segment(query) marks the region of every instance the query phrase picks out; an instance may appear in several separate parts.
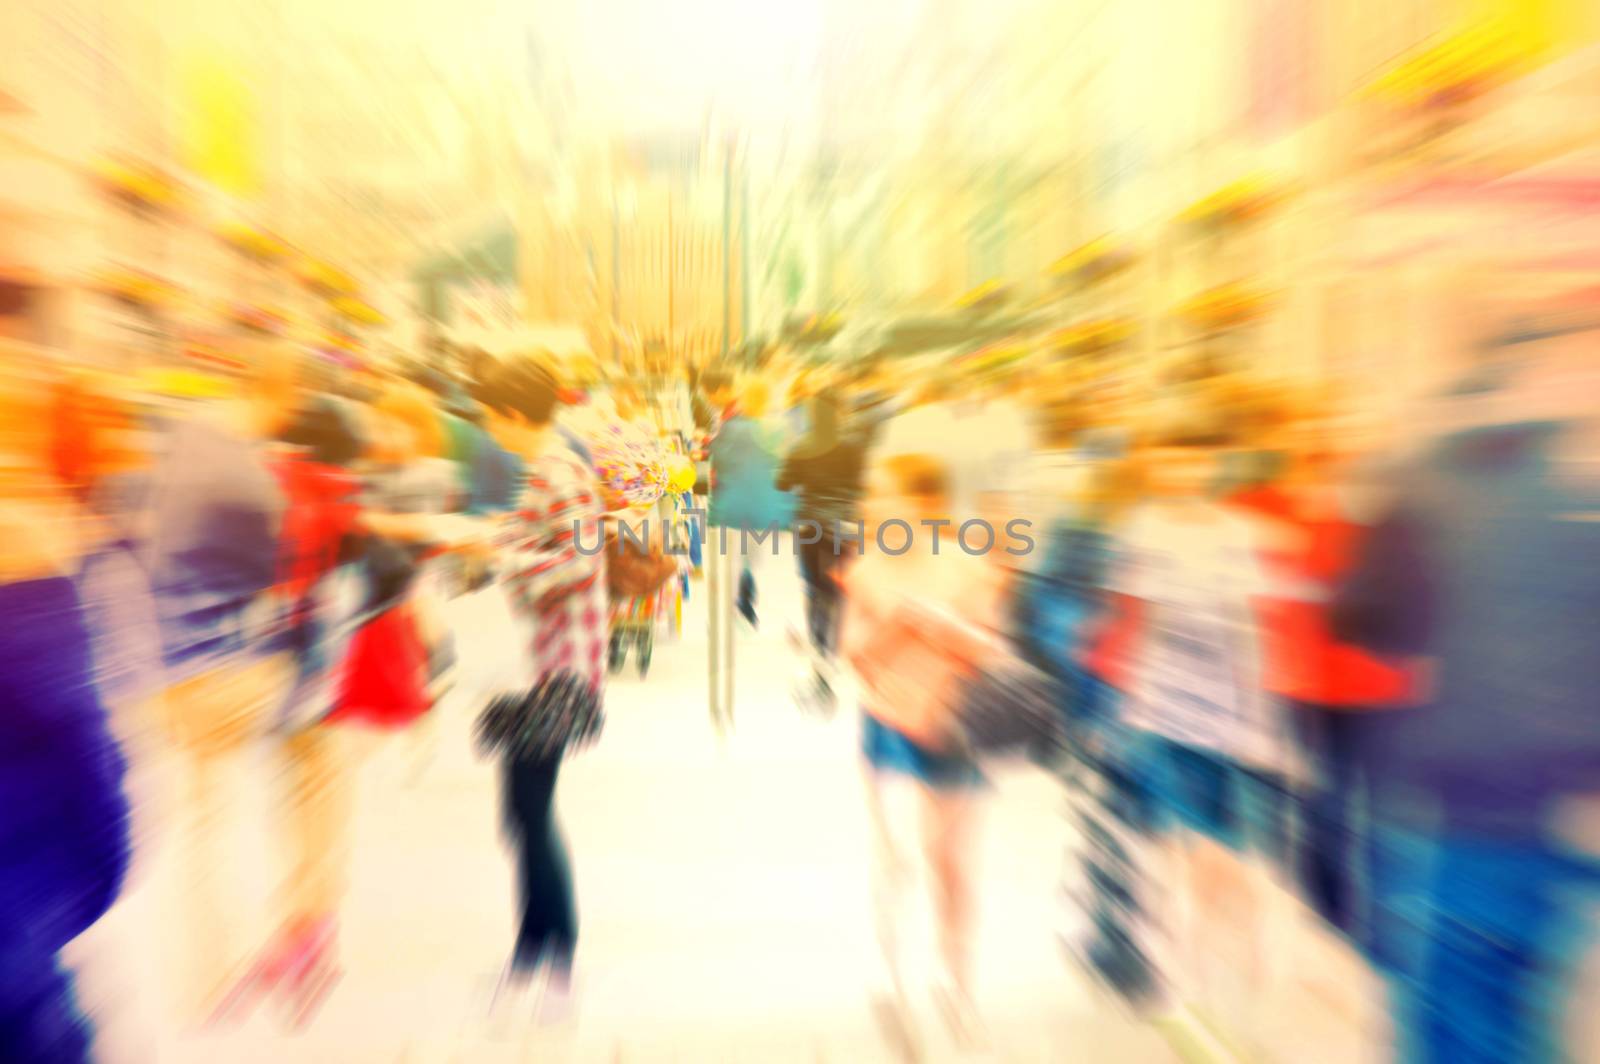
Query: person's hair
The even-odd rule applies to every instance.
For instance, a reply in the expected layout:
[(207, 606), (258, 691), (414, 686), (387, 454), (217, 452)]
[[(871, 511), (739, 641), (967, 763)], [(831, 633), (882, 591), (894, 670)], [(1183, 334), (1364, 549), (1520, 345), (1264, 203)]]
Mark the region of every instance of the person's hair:
[(831, 384), (825, 384), (808, 396), (808, 402), (812, 411), (819, 412), (836, 420), (845, 408), (845, 401), (838, 388)]
[(352, 419), (339, 402), (329, 396), (316, 396), (302, 407), (283, 435), (284, 442), (304, 448), (310, 460), (326, 465), (345, 466), (355, 461), (363, 452), (364, 442)]
[(482, 427), (485, 420), (485, 412), (482, 405), (475, 401), (468, 400), (466, 401), (455, 401), (446, 405), (446, 411), (453, 416), (474, 426)]
[(437, 396), (443, 396), (448, 389), (448, 383), (446, 377), (436, 369), (421, 363), (413, 363), (405, 369), (404, 377), (413, 384)]
[(504, 415), (518, 415), (534, 426), (547, 424), (553, 419), (559, 403), (560, 386), (546, 359), (537, 354), (510, 359), (495, 367), (482, 383), (477, 396), (485, 406)]
[(786, 392), (786, 398), (790, 403), (802, 401), (815, 392), (809, 372), (802, 369), (794, 374), (789, 380)]
[(950, 495), (950, 485), (948, 473), (944, 464), (938, 459), (928, 454), (903, 454), (884, 459), (883, 468), (898, 489), (907, 497), (943, 501), (948, 500)]
[(374, 405), (378, 411), (403, 426), (413, 438), (415, 451), (419, 457), (441, 457), (445, 452), (445, 434), (438, 414), (423, 392), (410, 387), (399, 387), (392, 389)]
[(459, 358), (459, 364), (471, 383), (476, 384), (495, 366), (497, 360), (494, 356), (480, 346), (462, 349)]

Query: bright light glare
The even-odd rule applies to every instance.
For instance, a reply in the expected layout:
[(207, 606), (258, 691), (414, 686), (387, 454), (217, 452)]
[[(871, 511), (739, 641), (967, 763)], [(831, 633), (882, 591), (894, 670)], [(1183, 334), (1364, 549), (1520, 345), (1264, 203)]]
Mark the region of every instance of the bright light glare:
[(603, 102), (616, 118), (635, 130), (698, 129), (711, 105), (727, 118), (746, 127), (771, 123), (794, 110), (795, 96), (815, 70), (823, 38), (820, 0), (689, 0), (664, 5), (653, 0), (604, 0), (585, 5), (581, 14), (579, 54), (569, 57), (576, 69), (592, 74), (609, 98)]

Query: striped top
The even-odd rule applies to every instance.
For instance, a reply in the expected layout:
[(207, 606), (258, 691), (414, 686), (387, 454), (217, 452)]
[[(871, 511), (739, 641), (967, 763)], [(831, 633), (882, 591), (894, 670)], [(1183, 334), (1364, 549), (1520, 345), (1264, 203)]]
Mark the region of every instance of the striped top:
[(534, 681), (556, 672), (572, 671), (587, 680), (597, 692), (603, 689), (608, 616), (601, 520), (603, 509), (593, 472), (559, 439), (527, 465), (520, 503), (504, 534), (502, 571), (511, 605), (528, 627)]

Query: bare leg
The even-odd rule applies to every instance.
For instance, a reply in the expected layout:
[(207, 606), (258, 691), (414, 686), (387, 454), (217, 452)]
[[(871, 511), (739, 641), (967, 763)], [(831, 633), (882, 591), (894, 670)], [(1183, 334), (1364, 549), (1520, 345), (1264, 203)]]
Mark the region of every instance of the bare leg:
[(276, 940), (269, 948), (269, 963), (276, 966), (289, 1022), (297, 1028), (308, 1023), (342, 973), (337, 958), (338, 910), (346, 888), (350, 794), (348, 767), (339, 747), (342, 736), (332, 729), (315, 727), (295, 734), (287, 741), (288, 787), (285, 810), (292, 843), (292, 867), (282, 893), (284, 919)]
[(270, 714), (292, 679), (292, 664), (286, 654), (213, 670), (171, 686), (162, 699), (168, 731), (187, 769), (185, 804), (187, 809), (180, 826), (183, 883), (181, 923), (186, 927), (185, 950), (188, 960), (184, 1008), (203, 1018), (221, 998), (230, 976), (242, 958), (218, 870), (228, 866), (223, 850), (227, 825), (229, 762), (267, 728)]
[(895, 997), (903, 1001), (906, 996), (903, 973), (901, 925), (910, 868), (897, 844), (887, 808), (886, 780), (882, 774), (867, 765), (864, 769), (864, 789), (872, 839), (872, 884), (875, 923), (888, 982)]
[(177, 919), (184, 928), (183, 1010), (194, 1020), (204, 1020), (215, 1006), (245, 952), (230, 921), (226, 890), (217, 870), (225, 866), (223, 847), (229, 817), (227, 757), (216, 751), (185, 751), (186, 814), (178, 824), (182, 882)]
[(974, 894), (972, 878), (975, 861), (973, 849), (977, 812), (976, 797), (968, 790), (942, 790), (924, 789), (924, 849), (932, 874), (935, 908), (939, 924), (940, 952), (946, 975), (955, 991), (969, 1003), (972, 998), (972, 938), (974, 918)]
[(348, 769), (337, 731), (326, 727), (314, 727), (293, 735), (286, 743), (289, 776), (286, 809), (293, 848), (293, 866), (282, 897), (286, 923), (309, 922), (336, 915), (346, 887), (348, 851), (348, 830), (352, 800)]
[(872, 886), (875, 924), (884, 969), (883, 978), (886, 988), (873, 993), (872, 1008), (891, 1049), (900, 1060), (919, 1060), (920, 1048), (912, 1022), (904, 974), (902, 928), (910, 868), (897, 843), (887, 807), (886, 777), (869, 766), (864, 766), (864, 789), (872, 839)]
[(931, 872), (944, 982), (934, 989), (945, 1023), (961, 1048), (978, 1049), (987, 1041), (974, 998), (973, 958), (975, 843), (978, 806), (976, 795), (968, 789), (942, 790), (923, 789), (925, 849)]

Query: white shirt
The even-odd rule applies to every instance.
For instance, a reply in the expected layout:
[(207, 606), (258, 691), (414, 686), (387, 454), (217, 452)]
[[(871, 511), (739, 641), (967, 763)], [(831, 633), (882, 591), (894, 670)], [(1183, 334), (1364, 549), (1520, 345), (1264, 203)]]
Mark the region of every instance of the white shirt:
[(1136, 640), (1127, 717), (1130, 724), (1183, 744), (1211, 750), (1256, 768), (1271, 771), (1289, 770), (1284, 718), (1273, 700), (1263, 692), (1258, 624), (1252, 601), (1269, 590), (1256, 527), (1247, 516), (1214, 503), (1198, 503), (1184, 512), (1164, 505), (1147, 505), (1136, 512), (1118, 542), (1111, 575), (1111, 590), (1141, 600), (1143, 613), (1140, 637)]

